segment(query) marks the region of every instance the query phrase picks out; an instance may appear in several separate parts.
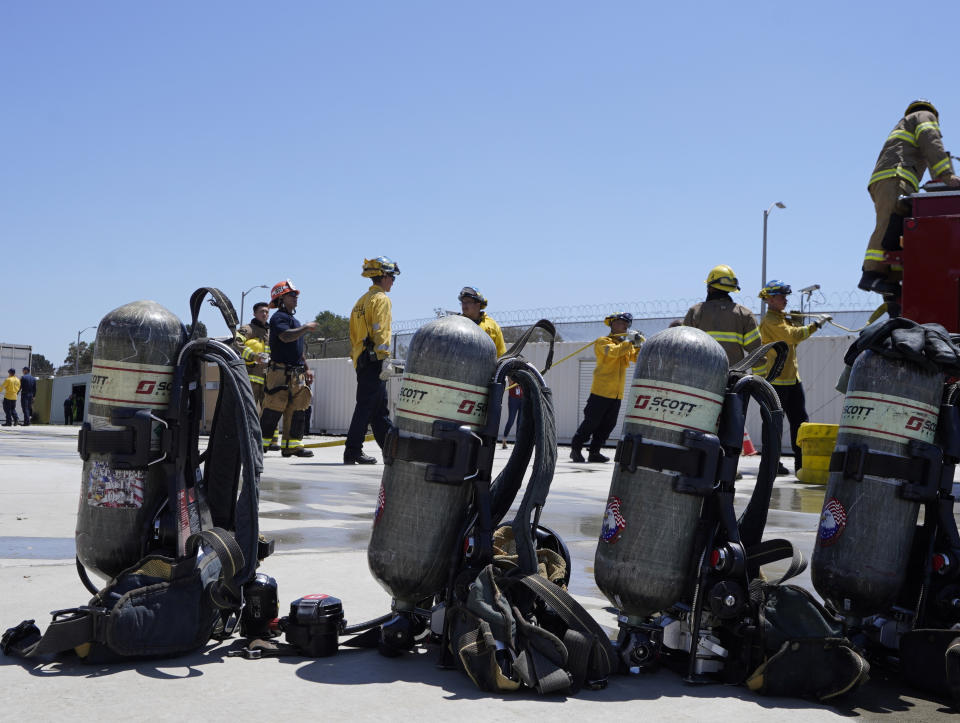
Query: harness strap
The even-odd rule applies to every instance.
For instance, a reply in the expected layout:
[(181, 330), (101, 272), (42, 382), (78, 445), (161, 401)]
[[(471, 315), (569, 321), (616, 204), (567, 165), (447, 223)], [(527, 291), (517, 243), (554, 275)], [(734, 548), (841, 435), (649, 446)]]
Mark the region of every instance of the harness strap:
[(845, 478), (861, 481), (866, 475), (884, 478), (903, 479), (906, 483), (900, 490), (901, 497), (912, 500), (931, 502), (937, 498), (940, 481), (940, 473), (942, 466), (942, 453), (938, 446), (912, 440), (908, 447), (909, 456), (904, 456), (874, 451), (864, 445), (856, 444), (849, 445), (846, 449), (834, 451), (831, 457), (829, 471), (842, 473)]

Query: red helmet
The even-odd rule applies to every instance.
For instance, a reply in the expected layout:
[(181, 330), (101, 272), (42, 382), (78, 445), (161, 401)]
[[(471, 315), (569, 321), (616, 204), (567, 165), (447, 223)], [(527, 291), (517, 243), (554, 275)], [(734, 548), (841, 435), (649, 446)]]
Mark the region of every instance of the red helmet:
[(271, 300), (269, 306), (273, 308), (279, 308), (279, 299), (289, 293), (294, 293), (298, 298), (299, 294), (299, 290), (296, 288), (291, 280), (286, 279), (274, 285), (271, 290)]

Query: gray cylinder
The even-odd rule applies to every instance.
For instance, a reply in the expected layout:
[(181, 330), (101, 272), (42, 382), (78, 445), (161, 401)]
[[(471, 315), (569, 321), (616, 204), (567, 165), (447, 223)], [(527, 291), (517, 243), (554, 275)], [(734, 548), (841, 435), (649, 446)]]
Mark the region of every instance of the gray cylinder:
[[(906, 576), (910, 551), (918, 518), (919, 503), (901, 498), (899, 492), (902, 480), (866, 475), (861, 482), (845, 478), (842, 471), (831, 471), (811, 564), (811, 578), (817, 592), (840, 612), (860, 617), (885, 611), (894, 603)], [(911, 362), (886, 358), (866, 350), (855, 361), (850, 374), (835, 450), (841, 453), (854, 443), (865, 445), (872, 451), (906, 456), (910, 439), (933, 443), (944, 382), (942, 374), (927, 371)]]
[[(638, 467), (634, 473), (615, 465), (603, 525), (595, 557), (595, 579), (600, 590), (625, 615), (642, 619), (679, 601), (690, 578), (694, 539), (703, 498), (673, 491), (677, 473)], [(654, 335), (640, 348), (624, 418), (624, 434), (639, 434), (647, 440), (681, 445), (684, 428), (716, 435), (728, 371), (728, 358), (720, 345), (706, 333), (693, 327), (674, 327)]]
[[(452, 558), (456, 551), (473, 494), (471, 482), (455, 485), (430, 482), (425, 479), (428, 464), (395, 459), (391, 466), (385, 464), (368, 552), (368, 566), (376, 579), (392, 596), (400, 609), (408, 608), (442, 590), (446, 583)], [(396, 408), (396, 425), (402, 433), (424, 439), (432, 439), (433, 422), (437, 420), (453, 421), (477, 431), (486, 423), (489, 384), (496, 366), (496, 349), (490, 337), (473, 322), (461, 316), (448, 316), (429, 322), (417, 331), (410, 344)]]
[[(97, 331), (86, 418), (93, 430), (122, 430), (110, 424), (112, 410), (119, 407), (165, 411), (168, 404), (177, 354), (184, 340), (181, 321), (167, 309), (153, 301), (137, 301), (117, 308), (102, 318)], [(156, 513), (167, 496), (163, 473), (158, 469), (116, 469), (110, 466), (108, 454), (94, 453), (84, 462), (76, 531), (77, 557), (86, 568), (109, 580), (142, 558), (145, 537)], [(159, 424), (154, 424), (151, 448), (159, 450)]]

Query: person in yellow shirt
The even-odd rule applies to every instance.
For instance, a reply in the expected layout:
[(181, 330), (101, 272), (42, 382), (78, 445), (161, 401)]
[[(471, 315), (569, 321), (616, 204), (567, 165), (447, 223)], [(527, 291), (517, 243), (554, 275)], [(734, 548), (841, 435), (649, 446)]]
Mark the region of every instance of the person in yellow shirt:
[(12, 426), (19, 425), (20, 421), (16, 409), (16, 403), (21, 385), (20, 381), (16, 376), (16, 371), (12, 368), (8, 370), (8, 376), (2, 384), (3, 394), (3, 408), (5, 416), (5, 421), (1, 426)]
[(364, 259), (362, 276), (371, 280), (372, 285), (353, 307), (349, 324), (351, 347), (351, 356), (357, 376), (356, 404), (347, 435), (343, 460), (343, 464), (375, 464), (377, 459), (364, 453), (362, 447), (369, 423), (376, 441), (382, 450), (387, 431), (392, 427), (387, 404), (386, 381), (390, 369), (384, 369), (384, 361), (389, 358), (391, 341), (392, 303), (387, 295), (400, 272), (398, 264), (384, 255), (373, 259)]
[[(627, 338), (627, 332), (633, 320), (632, 314), (625, 312), (608, 315), (603, 322), (611, 328), (610, 334), (599, 338), (593, 343), (597, 362), (593, 376), (591, 391), (583, 412), (583, 419), (572, 439), (570, 459), (574, 462), (606, 462), (610, 459), (600, 452), (616, 424), (625, 384), (627, 367), (635, 360), (642, 338), (639, 333)], [(584, 460), (581, 448), (589, 442), (588, 455)]]
[[(796, 440), (800, 425), (809, 420), (805, 407), (805, 395), (799, 375), (796, 354), (797, 345), (807, 339), (832, 317), (826, 316), (816, 322), (802, 326), (794, 326), (788, 321), (785, 311), (788, 296), (792, 291), (790, 285), (778, 280), (771, 280), (759, 293), (759, 298), (766, 301), (768, 308), (759, 328), (762, 344), (780, 341), (786, 342), (789, 349), (787, 358), (782, 372), (772, 383), (789, 423), (791, 444), (795, 457), (795, 471), (802, 468), (802, 454)], [(754, 369), (755, 374), (764, 375), (773, 359), (775, 352), (769, 352), (764, 366)], [(781, 463), (777, 473), (781, 475), (789, 474), (789, 470)]]
[(502, 331), (498, 323), (491, 317), (484, 312), (488, 302), (477, 287), (471, 286), (464, 286), (460, 292), (458, 299), (461, 304), (462, 316), (474, 321), (494, 342), (498, 358), (506, 352), (506, 347)]

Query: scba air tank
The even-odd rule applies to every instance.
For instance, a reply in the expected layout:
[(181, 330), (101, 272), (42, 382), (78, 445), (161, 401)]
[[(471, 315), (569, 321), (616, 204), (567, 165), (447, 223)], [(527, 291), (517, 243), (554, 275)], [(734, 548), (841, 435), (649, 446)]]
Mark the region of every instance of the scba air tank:
[[(694, 540), (703, 498), (673, 490), (678, 473), (637, 466), (633, 472), (617, 464), (614, 470), (595, 560), (595, 579), (600, 589), (622, 614), (642, 619), (679, 601), (690, 578)], [(624, 434), (641, 435), (643, 439), (681, 446), (685, 429), (716, 435), (728, 372), (728, 358), (720, 345), (706, 333), (693, 327), (676, 327), (656, 334), (645, 343), (639, 353), (624, 415)]]
[[(840, 612), (856, 616), (864, 616), (887, 611), (894, 602), (907, 574), (911, 547), (918, 518), (919, 502), (901, 498), (903, 480), (866, 474), (861, 482), (839, 470), (831, 469), (812, 559), (811, 576), (815, 589)], [(935, 436), (944, 380), (940, 373), (926, 370), (909, 361), (886, 358), (871, 351), (866, 351), (858, 356), (851, 370), (833, 460), (838, 460), (854, 445), (861, 445), (874, 452), (906, 456), (911, 439), (932, 444)]]
[[(452, 558), (460, 544), (458, 537), (465, 525), (474, 486), (467, 480), (453, 485), (426, 480), (428, 464), (397, 458), (384, 468), (368, 551), (368, 564), (373, 575), (397, 602), (398, 608), (410, 607), (442, 590), (447, 581)], [(426, 440), (433, 439), (434, 422), (452, 422), (476, 432), (486, 424), (489, 385), (496, 366), (496, 349), (490, 337), (473, 322), (462, 316), (448, 316), (430, 322), (419, 329), (411, 341), (396, 407), (396, 424), (401, 435)]]
[[(111, 414), (119, 408), (147, 410), (154, 412), (164, 412), (169, 400), (177, 354), (184, 340), (184, 330), (179, 319), (167, 309), (153, 301), (136, 301), (107, 313), (98, 325), (85, 423), (94, 431), (124, 430), (111, 424)], [(91, 452), (84, 462), (76, 532), (77, 559), (88, 569), (109, 580), (141, 559), (153, 519), (166, 498), (166, 486), (161, 469), (127, 465), (113, 466), (109, 452)], [(159, 450), (160, 423), (152, 423), (151, 450)]]

